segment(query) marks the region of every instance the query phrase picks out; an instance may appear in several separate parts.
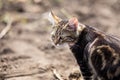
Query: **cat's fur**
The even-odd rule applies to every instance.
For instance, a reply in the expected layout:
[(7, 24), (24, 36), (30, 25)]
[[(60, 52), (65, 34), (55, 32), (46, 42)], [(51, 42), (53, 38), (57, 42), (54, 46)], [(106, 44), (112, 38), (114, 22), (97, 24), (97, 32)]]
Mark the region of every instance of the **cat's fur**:
[(80, 67), (80, 69), (85, 80), (120, 80), (120, 40), (117, 38), (113, 36), (107, 35), (97, 30), (92, 27), (84, 25), (78, 22), (76, 18), (73, 18), (68, 20), (64, 20), (60, 19), (52, 13), (53, 19), (57, 20), (53, 28), (52, 37), (53, 42), (57, 45), (58, 44), (68, 43), (70, 46), (70, 48), (74, 55)]
[(81, 70), (83, 75), (86, 80), (92, 80), (93, 77), (93, 80), (97, 80), (97, 78), (101, 80), (120, 80), (120, 49), (119, 51), (120, 47), (120, 41), (113, 37), (114, 36), (109, 36), (105, 35), (94, 29), (88, 26), (87, 25), (85, 29), (84, 29), (79, 37), (78, 41), (72, 46), (70, 48), (74, 54), (76, 58)]

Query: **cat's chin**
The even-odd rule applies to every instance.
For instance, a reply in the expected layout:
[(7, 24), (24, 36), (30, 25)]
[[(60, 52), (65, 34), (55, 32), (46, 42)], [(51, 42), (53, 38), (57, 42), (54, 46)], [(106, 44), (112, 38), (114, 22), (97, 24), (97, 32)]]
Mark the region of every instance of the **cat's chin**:
[(64, 46), (69, 45), (67, 46), (71, 47), (76, 43), (72, 42), (67, 42), (69, 43), (63, 43), (55, 45), (58, 46)]
[(69, 45), (67, 46), (71, 47), (76, 43), (74, 42), (70, 42), (66, 43), (59, 43), (57, 44), (53, 43), (54, 46), (60, 46), (58, 47), (63, 46)]
[(57, 46), (64, 46), (68, 44), (69, 43), (62, 43), (60, 44), (55, 45)]

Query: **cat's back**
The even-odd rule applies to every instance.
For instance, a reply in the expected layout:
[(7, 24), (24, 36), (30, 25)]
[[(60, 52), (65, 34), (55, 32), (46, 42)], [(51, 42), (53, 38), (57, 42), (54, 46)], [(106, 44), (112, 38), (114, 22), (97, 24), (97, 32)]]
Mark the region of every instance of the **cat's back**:
[[(91, 36), (98, 36), (94, 39), (93, 40), (90, 45), (89, 47), (91, 48), (93, 45), (96, 49), (98, 46), (107, 46), (111, 48), (112, 50), (113, 48), (113, 51), (119, 54), (120, 54), (120, 37), (118, 37), (114, 35), (109, 35), (103, 32), (98, 30), (95, 28), (91, 27), (90, 29), (89, 27), (90, 31), (89, 34), (90, 32)], [(90, 35), (86, 36), (89, 37), (89, 36)], [(91, 33), (92, 33), (92, 34), (91, 35)]]
[(112, 35), (107, 35), (107, 39), (106, 40), (109, 44), (114, 50), (114, 51), (120, 55), (120, 38), (116, 36)]
[(90, 53), (91, 57), (89, 58), (91, 62), (90, 61), (90, 65), (92, 63), (93, 70), (94, 68), (95, 70), (102, 80), (120, 80), (120, 38), (116, 37), (117, 36), (107, 35), (103, 33), (100, 33), (102, 36), (99, 37), (99, 36), (91, 43), (88, 50), (90, 50)]

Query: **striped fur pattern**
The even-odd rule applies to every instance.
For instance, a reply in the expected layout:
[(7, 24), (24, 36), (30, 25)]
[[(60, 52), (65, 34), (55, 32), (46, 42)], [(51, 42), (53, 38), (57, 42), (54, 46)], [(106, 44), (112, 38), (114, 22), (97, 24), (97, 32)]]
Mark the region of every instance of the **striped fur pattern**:
[(60, 22), (58, 23), (60, 24), (55, 24), (57, 25), (53, 26), (53, 30), (51, 34), (53, 35), (51, 37), (52, 39), (56, 46), (58, 44), (59, 45), (65, 43), (67, 43), (74, 42), (77, 38), (76, 32), (74, 30), (70, 30), (68, 26), (69, 26), (68, 23), (69, 22), (65, 20)]
[[(119, 38), (117, 38), (113, 36), (107, 35), (96, 29), (95, 29), (92, 27), (84, 25), (79, 23), (76, 27), (76, 25), (72, 25), (72, 30), (71, 27), (69, 24), (69, 20), (61, 20), (61, 21), (57, 23), (57, 24), (53, 26), (52, 37), (52, 39), (56, 46), (58, 44), (68, 43), (70, 47), (70, 49), (73, 53), (77, 61), (83, 76), (85, 80), (120, 80), (120, 42)], [(79, 34), (77, 33), (78, 31), (79, 33)], [(73, 29), (74, 26), (74, 31)], [(80, 31), (79, 29), (80, 27)], [(72, 42), (72, 46), (71, 44)]]
[(86, 27), (83, 31), (79, 37), (78, 41), (71, 47), (70, 48), (74, 54), (80, 67), (80, 68), (85, 79), (86, 80), (120, 80), (120, 49), (119, 51), (120, 47), (120, 40), (113, 36), (105, 35), (105, 34), (98, 31), (92, 28), (93, 27), (86, 26)]

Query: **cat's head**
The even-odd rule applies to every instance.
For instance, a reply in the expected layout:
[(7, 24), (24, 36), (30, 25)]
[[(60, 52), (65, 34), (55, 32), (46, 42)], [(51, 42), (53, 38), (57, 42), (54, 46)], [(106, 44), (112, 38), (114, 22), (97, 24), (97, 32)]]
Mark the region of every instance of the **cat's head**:
[(51, 23), (53, 24), (51, 36), (52, 40), (56, 46), (57, 44), (61, 45), (59, 44), (69, 43), (67, 44), (71, 43), (74, 43), (78, 38), (80, 34), (83, 30), (85, 27), (84, 25), (79, 23), (77, 18), (74, 17), (66, 20), (64, 19), (62, 19), (53, 14), (53, 12), (52, 12), (49, 14)]

